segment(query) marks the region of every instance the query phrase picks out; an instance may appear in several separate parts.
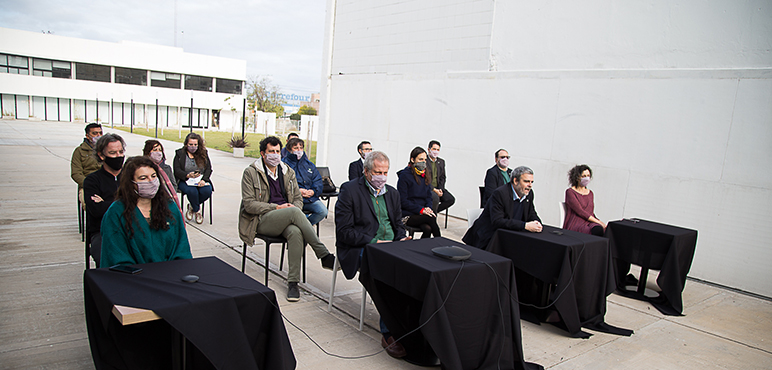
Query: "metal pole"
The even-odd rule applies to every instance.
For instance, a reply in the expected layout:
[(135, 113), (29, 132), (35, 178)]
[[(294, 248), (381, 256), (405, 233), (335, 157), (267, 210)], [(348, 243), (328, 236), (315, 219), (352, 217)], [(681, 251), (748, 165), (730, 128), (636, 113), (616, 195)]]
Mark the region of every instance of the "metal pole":
[(95, 123), (98, 123), (99, 121), (99, 102), (98, 97), (97, 95), (96, 102), (96, 116)]
[(191, 97), (191, 105), (189, 115), (189, 121), (190, 131), (192, 134), (193, 130), (193, 125), (192, 127), (193, 120), (192, 116), (193, 112), (193, 97)]
[(242, 140), (244, 139), (245, 135), (245, 127), (246, 119), (245, 121), (246, 105), (246, 99), (244, 99), (243, 102), (242, 121)]
[(132, 133), (133, 133), (134, 115), (134, 106), (133, 99), (132, 97), (130, 106), (131, 112), (130, 131)]
[(159, 118), (158, 105), (158, 99), (156, 99), (156, 117), (155, 134), (155, 138), (158, 138), (158, 122)]

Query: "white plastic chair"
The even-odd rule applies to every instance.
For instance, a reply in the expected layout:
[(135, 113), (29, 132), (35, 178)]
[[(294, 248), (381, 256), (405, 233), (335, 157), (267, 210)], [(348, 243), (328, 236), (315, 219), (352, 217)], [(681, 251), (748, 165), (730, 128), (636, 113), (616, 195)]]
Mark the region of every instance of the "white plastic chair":
[(476, 220), (480, 216), (484, 209), (482, 208), (478, 208), (480, 209), (467, 209), (468, 228), (471, 228)]
[(562, 228), (563, 228), (567, 212), (567, 207), (565, 202), (560, 202), (560, 222), (559, 227)]
[[(337, 272), (340, 268), (340, 264), (338, 259), (336, 256), (332, 272), (332, 279), (328, 307), (328, 312), (331, 312), (336, 284)], [(364, 314), (366, 302), (367, 294), (365, 287), (362, 284), (362, 296), (360, 308), (359, 331), (362, 331), (363, 327)]]

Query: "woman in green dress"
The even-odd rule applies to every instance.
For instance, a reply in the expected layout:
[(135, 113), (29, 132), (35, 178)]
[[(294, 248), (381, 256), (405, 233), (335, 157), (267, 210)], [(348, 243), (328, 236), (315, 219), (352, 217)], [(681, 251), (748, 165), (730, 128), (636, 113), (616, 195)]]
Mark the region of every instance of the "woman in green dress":
[(104, 216), (102, 222), (102, 252), (100, 266), (129, 265), (192, 258), (190, 247), (180, 211), (165, 191), (158, 191), (160, 184), (158, 174), (160, 170), (149, 158), (136, 156), (128, 159), (124, 165), (115, 200)]

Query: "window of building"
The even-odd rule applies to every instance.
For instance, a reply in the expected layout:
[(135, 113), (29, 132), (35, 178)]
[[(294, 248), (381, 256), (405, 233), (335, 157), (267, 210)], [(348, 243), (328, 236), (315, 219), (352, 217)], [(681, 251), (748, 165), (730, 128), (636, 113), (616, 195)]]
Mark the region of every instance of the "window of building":
[(216, 82), (216, 92), (220, 93), (237, 94), (241, 94), (242, 88), (242, 81), (236, 80), (222, 79), (218, 78)]
[(147, 86), (147, 70), (133, 69), (129, 68), (115, 67), (115, 83)]
[(43, 59), (33, 58), (33, 75), (40, 76), (62, 78), (71, 78), (71, 66), (70, 62), (55, 61)]
[(24, 57), (17, 56), (4, 54), (0, 54), (0, 73), (19, 74), (27, 75), (29, 72), (28, 58)]
[(83, 63), (76, 63), (76, 79), (81, 80), (86, 80), (104, 82), (111, 82), (111, 67), (109, 66)]
[(158, 87), (174, 88), (179, 89), (181, 88), (181, 75), (177, 74), (161, 72), (155, 72), (151, 71), (151, 86)]
[(188, 90), (207, 91), (212, 92), (212, 86), (213, 78), (209, 77), (186, 75), (185, 82), (185, 89)]

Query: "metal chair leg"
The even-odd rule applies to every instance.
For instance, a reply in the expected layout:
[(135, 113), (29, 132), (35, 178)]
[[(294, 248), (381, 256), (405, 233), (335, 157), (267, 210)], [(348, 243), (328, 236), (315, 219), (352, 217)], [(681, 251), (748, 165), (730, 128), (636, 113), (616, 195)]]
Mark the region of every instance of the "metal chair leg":
[(333, 301), (336, 283), (337, 273), (337, 271), (339, 267), (339, 261), (336, 257), (334, 264), (333, 270), (332, 273), (332, 277), (330, 293), (328, 303), (328, 312), (331, 312)]

